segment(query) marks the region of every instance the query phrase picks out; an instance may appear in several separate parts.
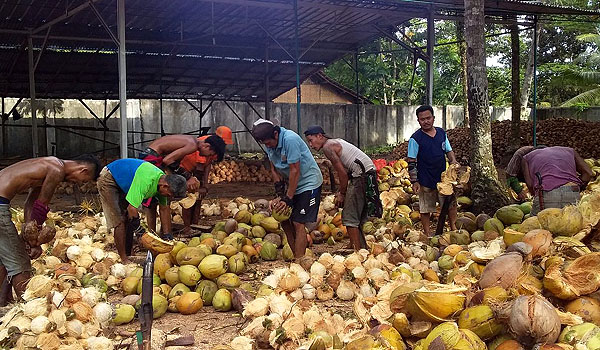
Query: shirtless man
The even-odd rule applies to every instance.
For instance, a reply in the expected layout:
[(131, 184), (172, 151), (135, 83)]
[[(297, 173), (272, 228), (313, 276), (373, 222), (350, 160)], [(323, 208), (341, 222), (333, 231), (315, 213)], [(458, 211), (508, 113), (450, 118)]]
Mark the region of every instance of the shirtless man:
[(84, 155), (72, 160), (61, 160), (55, 157), (44, 157), (25, 160), (14, 164), (0, 171), (0, 283), (3, 283), (7, 276), (18, 297), (22, 296), (31, 273), (31, 264), (30, 259), (38, 257), (41, 253), (40, 247), (33, 247), (28, 251), (26, 243), (18, 234), (16, 228), (11, 220), (10, 201), (19, 193), (29, 190), (24, 209), (25, 222), (35, 221), (39, 226), (43, 225), (49, 211), (48, 205), (58, 184), (63, 181), (82, 183), (97, 179), (101, 166), (97, 158), (91, 155)]
[[(200, 185), (200, 181), (189, 171), (180, 165), (181, 160), (186, 156), (198, 152), (199, 155), (206, 157), (216, 156), (218, 161), (223, 159), (225, 148), (225, 143), (221, 137), (214, 135), (202, 140), (198, 139), (194, 136), (190, 135), (168, 135), (155, 140), (142, 152), (138, 155), (138, 159), (142, 159), (151, 163), (162, 169), (174, 174), (180, 175), (186, 178), (189, 192), (196, 192)], [(156, 211), (157, 203), (154, 201), (143, 203), (148, 209), (146, 212), (148, 226), (151, 230), (156, 231)]]

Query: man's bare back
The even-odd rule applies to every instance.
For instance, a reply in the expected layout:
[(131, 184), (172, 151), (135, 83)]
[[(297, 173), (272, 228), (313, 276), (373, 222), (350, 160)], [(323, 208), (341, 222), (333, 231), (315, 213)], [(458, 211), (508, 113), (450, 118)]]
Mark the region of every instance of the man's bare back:
[(188, 151), (184, 154), (192, 153), (198, 150), (197, 141), (197, 137), (190, 135), (169, 135), (160, 138), (152, 142), (148, 147), (152, 149), (162, 156), (166, 156), (175, 151), (182, 149), (182, 151)]
[(43, 157), (39, 158), (28, 159), (14, 164), (0, 171), (0, 196), (12, 201), (17, 194), (25, 192), (30, 189), (41, 187), (48, 174), (52, 174), (64, 178), (64, 162), (56, 157)]

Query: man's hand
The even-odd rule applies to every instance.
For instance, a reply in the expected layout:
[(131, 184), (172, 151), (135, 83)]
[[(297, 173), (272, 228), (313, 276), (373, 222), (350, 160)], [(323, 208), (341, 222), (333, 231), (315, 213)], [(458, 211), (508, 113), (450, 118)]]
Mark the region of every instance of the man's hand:
[(451, 164), (449, 165), (456, 165), (460, 166), (460, 163), (455, 159), (449, 163)]
[(345, 198), (345, 194), (341, 193), (342, 192), (337, 192), (335, 196), (335, 204), (338, 208), (342, 208), (344, 205)]
[(412, 187), (414, 194), (418, 194), (420, 190), (420, 184), (417, 182), (416, 182), (412, 184)]
[(283, 197), (279, 197), (271, 201), (271, 209), (274, 211), (279, 211), (284, 210), (287, 206), (291, 207), (293, 203), (291, 199), (289, 197), (285, 196)]
[(41, 256), (43, 252), (41, 247), (39, 246), (34, 246), (29, 249), (27, 253), (31, 260), (32, 259), (36, 259)]
[(200, 182), (194, 175), (187, 180), (187, 186), (188, 192), (195, 192), (199, 189), (200, 185)]
[(128, 205), (127, 210), (127, 215), (129, 219), (131, 219), (138, 218), (139, 221), (139, 215), (139, 214), (137, 209), (131, 205)]
[(144, 229), (142, 228), (140, 218), (138, 217), (133, 217), (135, 218), (130, 218), (127, 222), (126, 228), (127, 232), (131, 232), (135, 235), (140, 235), (144, 233)]
[(521, 192), (519, 192), (517, 196), (519, 201), (527, 201), (528, 199), (528, 192), (524, 187)]

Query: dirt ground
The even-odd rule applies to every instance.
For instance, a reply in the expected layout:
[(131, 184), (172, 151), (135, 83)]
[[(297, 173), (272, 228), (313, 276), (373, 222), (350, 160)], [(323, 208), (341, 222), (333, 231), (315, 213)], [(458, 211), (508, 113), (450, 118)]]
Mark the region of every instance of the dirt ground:
[[(168, 313), (153, 322), (153, 328), (181, 336), (194, 335), (195, 345), (186, 347), (177, 347), (181, 349), (212, 349), (218, 345), (228, 345), (232, 339), (236, 337), (247, 323), (240, 314), (234, 311), (226, 312), (217, 312), (210, 306), (205, 306), (195, 315), (183, 315), (175, 313)], [(274, 191), (271, 183), (224, 183), (211, 185), (206, 199), (226, 202), (239, 196), (246, 197), (253, 200), (261, 198), (270, 199), (274, 197)], [(247, 271), (240, 275), (241, 282), (249, 282), (258, 289), (260, 281), (274, 269), (290, 264), (281, 260), (271, 262), (262, 262), (249, 265)], [(53, 211), (66, 211), (79, 212), (79, 200), (90, 200), (100, 203), (97, 194), (83, 194), (77, 198), (73, 195), (60, 194), (54, 196), (50, 205)], [(108, 331), (105, 335), (115, 339), (115, 345), (123, 347), (134, 339), (134, 332), (139, 329), (139, 322), (133, 322), (126, 325), (116, 327)], [(337, 300), (332, 300), (321, 304), (346, 318), (352, 316), (352, 302), (343, 303)], [(346, 253), (345, 247), (348, 242), (341, 242), (331, 246), (325, 244), (313, 245), (312, 250), (317, 255), (327, 251), (331, 253), (340, 252)], [(22, 194), (17, 196), (12, 202), (13, 206), (19, 207), (23, 205), (27, 195)], [(109, 296), (109, 301), (117, 303), (124, 296), (117, 291)], [(206, 217), (201, 219), (200, 224), (208, 225), (212, 224), (220, 218)], [(136, 259), (141, 261), (144, 257), (141, 252)]]

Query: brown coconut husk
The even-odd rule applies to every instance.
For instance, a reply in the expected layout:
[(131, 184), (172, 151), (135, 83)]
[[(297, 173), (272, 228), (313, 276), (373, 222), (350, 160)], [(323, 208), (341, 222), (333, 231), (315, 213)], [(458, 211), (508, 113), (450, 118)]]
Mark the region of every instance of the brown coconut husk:
[(499, 285), (506, 289), (513, 285), (522, 270), (523, 256), (516, 252), (511, 252), (502, 255), (496, 258), (486, 265), (479, 281), (479, 285), (482, 289), (496, 285)]
[(559, 299), (570, 300), (582, 295), (586, 295), (594, 292), (600, 288), (600, 253), (592, 253), (579, 257), (565, 267), (564, 259), (560, 258), (555, 260), (551, 263), (547, 263), (546, 272), (544, 278), (544, 287)]
[(561, 324), (560, 319), (553, 305), (540, 295), (529, 295), (527, 296), (521, 296), (514, 300), (510, 313), (508, 321), (509, 332), (522, 344), (528, 346), (532, 346), (537, 343), (553, 343), (557, 340), (561, 330)]

